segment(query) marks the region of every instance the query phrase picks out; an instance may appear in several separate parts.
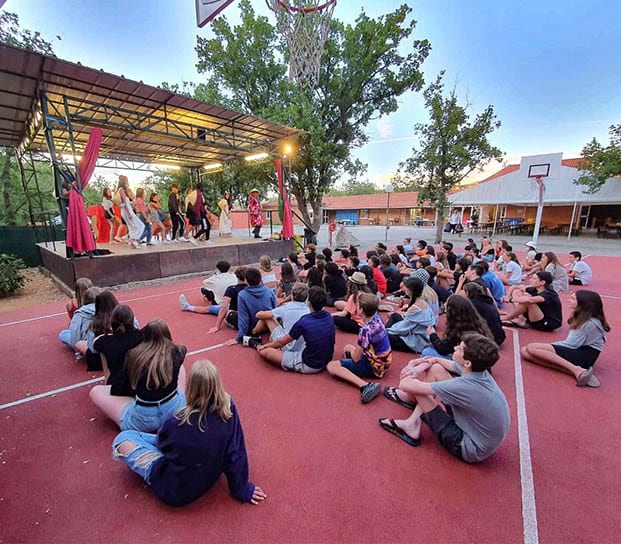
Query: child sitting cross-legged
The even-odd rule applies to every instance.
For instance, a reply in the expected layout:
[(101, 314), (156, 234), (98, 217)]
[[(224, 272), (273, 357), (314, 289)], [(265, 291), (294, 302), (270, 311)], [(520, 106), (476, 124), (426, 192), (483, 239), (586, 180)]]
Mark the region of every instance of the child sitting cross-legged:
[(361, 402), (366, 404), (378, 396), (381, 389), (379, 383), (370, 382), (364, 379), (381, 379), (390, 365), (392, 356), (390, 342), (384, 325), (377, 313), (379, 302), (377, 297), (369, 293), (360, 293), (358, 297), (359, 311), (363, 321), (358, 337), (357, 346), (346, 345), (344, 349), (345, 359), (331, 361), (327, 367), (328, 372), (336, 378), (344, 380), (358, 387), (361, 393)]
[[(467, 333), (455, 348), (452, 361), (436, 357), (423, 358), (411, 361), (401, 372), (401, 380), (398, 388), (386, 388), (385, 396), (394, 402), (414, 410), (410, 418), (399, 420), (382, 418), (378, 421), (383, 429), (393, 434), (411, 446), (420, 446), (423, 421), (438, 438), (440, 442), (453, 456), (470, 463), (480, 462), (492, 455), (505, 439), (509, 431), (510, 419), (508, 404), (505, 396), (488, 371), (499, 358), (498, 347), (494, 341), (479, 333)], [(459, 375), (453, 379), (450, 373)]]

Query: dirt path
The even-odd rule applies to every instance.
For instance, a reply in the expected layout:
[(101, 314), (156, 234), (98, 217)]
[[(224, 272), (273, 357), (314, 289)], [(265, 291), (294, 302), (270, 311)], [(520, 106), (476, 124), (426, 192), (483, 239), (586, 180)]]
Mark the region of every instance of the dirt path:
[(4, 298), (0, 298), (0, 313), (14, 310), (40, 304), (52, 302), (60, 300), (67, 300), (67, 296), (61, 291), (58, 288), (50, 278), (39, 272), (38, 268), (28, 268), (23, 271), (26, 279), (26, 282), (23, 288), (18, 290), (10, 296)]

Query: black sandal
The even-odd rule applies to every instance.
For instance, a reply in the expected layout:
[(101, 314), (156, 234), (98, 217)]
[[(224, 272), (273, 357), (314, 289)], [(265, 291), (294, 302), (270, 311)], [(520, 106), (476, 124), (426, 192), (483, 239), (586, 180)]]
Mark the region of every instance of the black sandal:
[(416, 408), (416, 405), (409, 402), (403, 400), (398, 396), (397, 392), (397, 388), (388, 386), (386, 386), (383, 391), (384, 396), (389, 400), (406, 408), (413, 410)]

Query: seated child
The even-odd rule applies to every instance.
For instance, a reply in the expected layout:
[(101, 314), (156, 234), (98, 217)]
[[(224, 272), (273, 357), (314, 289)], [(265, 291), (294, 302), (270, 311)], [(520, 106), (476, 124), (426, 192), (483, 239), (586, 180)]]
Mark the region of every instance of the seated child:
[(362, 403), (369, 403), (380, 394), (380, 384), (369, 382), (362, 378), (378, 379), (382, 378), (390, 365), (392, 357), (390, 342), (384, 325), (377, 312), (380, 303), (376, 296), (368, 293), (360, 293), (358, 300), (360, 312), (363, 317), (363, 323), (358, 336), (357, 346), (347, 344), (344, 349), (345, 359), (331, 361), (327, 367), (328, 372), (333, 376), (351, 383), (360, 389)]
[(530, 279), (531, 286), (520, 290), (518, 285), (511, 295), (514, 308), (508, 313), (502, 325), (523, 328), (531, 328), (542, 331), (552, 331), (562, 326), (562, 308), (559, 296), (552, 288), (552, 274), (544, 271), (535, 273)]
[(588, 286), (592, 279), (592, 270), (588, 264), (582, 260), (582, 255), (580, 251), (571, 251), (569, 255), (571, 266), (570, 270), (568, 273), (570, 284)]
[(230, 396), (224, 389), (217, 368), (208, 360), (199, 360), (194, 364), (189, 376), (187, 388), (187, 404), (175, 414), (169, 416), (156, 435), (134, 431), (122, 431), (113, 442), (113, 453), (115, 458), (124, 462), (135, 472), (142, 477), (164, 503), (174, 506), (183, 506), (199, 498), (215, 484), (223, 472), (226, 476), (231, 495), (241, 502), (256, 504), (265, 499), (266, 495), (261, 488), (248, 481), (248, 461), (243, 432), (237, 409)]
[(80, 359), (85, 355), (88, 348), (87, 342), (89, 330), (95, 315), (95, 299), (102, 289), (95, 287), (90, 287), (85, 292), (83, 298), (83, 303), (75, 312), (72, 318), (68, 329), (60, 331), (58, 337), (60, 341), (67, 345), (76, 352), (76, 358)]
[[(426, 423), (445, 449), (454, 456), (469, 463), (480, 462), (492, 455), (505, 439), (509, 431), (510, 421), (509, 407), (505, 396), (488, 371), (499, 358), (498, 347), (494, 341), (478, 333), (471, 333), (464, 336), (462, 342), (456, 346), (452, 361), (434, 357), (413, 360), (401, 371), (401, 380), (398, 388), (386, 388), (384, 393), (387, 398), (403, 406), (414, 408), (412, 415), (404, 420), (381, 418), (379, 422), (383, 429), (393, 434), (411, 446), (418, 446), (421, 442), (422, 422)], [(454, 379), (451, 374), (459, 374)]]
[(78, 278), (74, 285), (74, 291), (75, 297), (70, 300), (66, 305), (67, 312), (70, 320), (72, 319), (74, 314), (76, 310), (84, 304), (83, 296), (86, 290), (93, 286), (91, 280), (87, 278)]
[[(289, 370), (306, 374), (321, 372), (332, 358), (335, 344), (335, 326), (331, 315), (324, 309), (326, 302), (326, 292), (321, 288), (316, 286), (309, 288), (308, 303), (312, 312), (299, 318), (288, 333), (279, 339), (257, 347), (257, 351), (267, 362), (284, 370)], [(305, 348), (301, 351), (282, 351), (281, 348), (301, 337), (305, 340)]]

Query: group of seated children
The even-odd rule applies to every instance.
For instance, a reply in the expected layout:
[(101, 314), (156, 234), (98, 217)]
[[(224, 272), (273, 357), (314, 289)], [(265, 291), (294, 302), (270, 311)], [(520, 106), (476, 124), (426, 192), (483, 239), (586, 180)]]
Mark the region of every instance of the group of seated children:
[(183, 365), (187, 350), (184, 346), (174, 343), (168, 325), (160, 319), (152, 319), (141, 329), (130, 306), (119, 303), (111, 291), (90, 286), (90, 281), (83, 278), (76, 281), (76, 298), (68, 309), (73, 311), (69, 329), (61, 331), (59, 339), (77, 353), (85, 356), (90, 368), (103, 370), (106, 385), (95, 385), (89, 392), (90, 399), (122, 430), (113, 443), (113, 457), (123, 461), (149, 484), (160, 499), (171, 505), (184, 505), (196, 499), (212, 487), (222, 473), (226, 475), (232, 496), (242, 502), (258, 503), (267, 497), (262, 489), (248, 481), (248, 462), (242, 427), (233, 401), (223, 388), (218, 370), (211, 362), (205, 360), (194, 362), (188, 379)]

